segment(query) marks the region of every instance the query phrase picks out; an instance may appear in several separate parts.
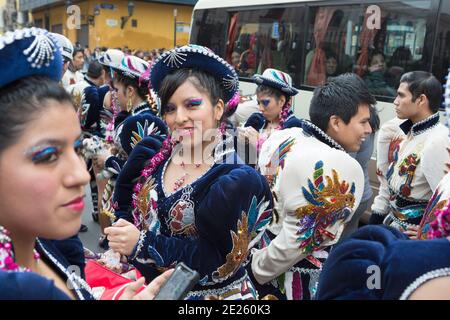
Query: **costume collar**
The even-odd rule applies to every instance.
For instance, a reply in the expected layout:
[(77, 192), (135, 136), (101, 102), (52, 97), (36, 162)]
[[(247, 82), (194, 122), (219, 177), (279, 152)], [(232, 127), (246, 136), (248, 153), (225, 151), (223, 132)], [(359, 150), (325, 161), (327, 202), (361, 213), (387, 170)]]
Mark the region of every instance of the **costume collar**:
[[(293, 117), (294, 117), (294, 114), (291, 108), (288, 112), (288, 113), (286, 117), (285, 122)], [(263, 115), (264, 123), (261, 129), (259, 130), (263, 130), (269, 122)], [(284, 129), (283, 127), (282, 129)]]
[(400, 126), (401, 130), (407, 135), (410, 131), (414, 137), (415, 136), (425, 132), (430, 129), (437, 125), (439, 122), (439, 112), (438, 112), (425, 119), (414, 124), (411, 120), (407, 120), (403, 122)]
[(136, 115), (144, 111), (150, 111), (150, 109), (148, 103), (144, 101), (145, 102), (143, 102), (135, 107), (131, 110), (131, 115)]
[(95, 84), (92, 80), (93, 79), (91, 79), (86, 75), (85, 74), (84, 79), (89, 85), (97, 87), (99, 86)]
[(302, 128), (306, 134), (312, 135), (320, 141), (333, 148), (346, 152), (342, 146), (318, 127), (311, 122), (307, 120), (302, 119)]
[(92, 290), (86, 282), (79, 274), (76, 269), (72, 265), (67, 268), (52, 254), (44, 246), (38, 238), (36, 241), (36, 248), (39, 253), (43, 256), (47, 258), (53, 265), (53, 269), (59, 273), (67, 278), (67, 283), (70, 290), (76, 294), (76, 297), (80, 300), (84, 300), (89, 299), (94, 296)]

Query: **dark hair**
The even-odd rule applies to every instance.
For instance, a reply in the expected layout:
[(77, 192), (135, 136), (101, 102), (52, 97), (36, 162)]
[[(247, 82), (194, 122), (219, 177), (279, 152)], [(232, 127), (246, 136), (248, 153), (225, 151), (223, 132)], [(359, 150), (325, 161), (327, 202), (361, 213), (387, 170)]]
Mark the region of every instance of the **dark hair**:
[(380, 118), (379, 118), (377, 109), (374, 106), (370, 105), (369, 106), (370, 116), (369, 123), (371, 127), (373, 133), (379, 130), (380, 126)]
[(91, 78), (91, 79), (95, 79), (99, 78), (102, 74), (103, 69), (104, 71), (104, 66), (97, 61), (93, 61), (91, 62), (90, 62), (88, 67), (87, 76)]
[(386, 62), (386, 58), (383, 52), (377, 49), (373, 49), (369, 51), (369, 55), (368, 64), (370, 66), (372, 62), (372, 59), (377, 55), (381, 55)]
[(32, 76), (23, 78), (11, 83), (0, 89), (0, 153), (15, 142), (26, 128), (29, 122), (40, 112), (44, 111), (48, 107), (47, 100), (53, 100), (62, 103), (66, 102), (73, 105), (70, 95), (57, 83), (45, 77), (39, 76)]
[(338, 61), (338, 57), (336, 53), (330, 49), (326, 49), (325, 51), (324, 49), (325, 53), (326, 59), (334, 58), (337, 62)]
[(400, 83), (407, 83), (412, 96), (413, 103), (419, 96), (423, 94), (428, 98), (429, 102), (429, 106), (430, 110), (434, 113), (438, 112), (441, 102), (442, 92), (442, 88), (441, 84), (431, 73), (423, 71), (415, 71), (404, 74), (400, 79)]
[(75, 55), (79, 52), (81, 52), (83, 55), (84, 58), (84, 49), (81, 47), (75, 47), (73, 53), (73, 57), (75, 57)]
[(135, 88), (138, 95), (141, 99), (146, 100), (147, 98), (148, 93), (149, 95), (148, 81), (141, 81), (140, 83), (138, 78), (132, 78), (130, 77), (131, 76), (125, 75), (121, 72), (117, 72), (117, 74), (115, 78), (116, 81), (124, 85), (125, 88), (129, 86)]
[(347, 73), (333, 78), (325, 84), (315, 89), (311, 102), (309, 112), (311, 122), (325, 132), (327, 130), (330, 117), (335, 115), (342, 119), (346, 125), (349, 123), (352, 117), (356, 115), (361, 104), (365, 104), (372, 106), (377, 102), (369, 91), (364, 81), (358, 75), (351, 73)]
[(278, 102), (283, 95), (285, 98), (285, 102), (281, 109), (279, 116), (279, 125), (280, 129), (284, 129), (284, 124), (289, 114), (289, 111), (291, 107), (290, 100), (291, 102), (291, 97), (283, 93), (282, 91), (272, 87), (264, 85), (258, 85), (257, 89), (256, 90), (256, 94), (261, 93), (265, 93), (272, 96), (275, 96)]
[(258, 85), (256, 89), (256, 94), (263, 93), (263, 92), (269, 95), (274, 96), (279, 100), (283, 95), (286, 99), (286, 101), (290, 99), (291, 98), (282, 92), (282, 91), (272, 87), (264, 85)]
[[(161, 87), (158, 93), (161, 99), (161, 115), (163, 115), (168, 102), (177, 89), (187, 80), (190, 78), (196, 88), (209, 96), (212, 104), (215, 105), (221, 99), (225, 102), (223, 90), (217, 79), (205, 71), (194, 68), (195, 69), (179, 69), (165, 77), (162, 82)], [(226, 118), (228, 116), (225, 108), (222, 118)]]

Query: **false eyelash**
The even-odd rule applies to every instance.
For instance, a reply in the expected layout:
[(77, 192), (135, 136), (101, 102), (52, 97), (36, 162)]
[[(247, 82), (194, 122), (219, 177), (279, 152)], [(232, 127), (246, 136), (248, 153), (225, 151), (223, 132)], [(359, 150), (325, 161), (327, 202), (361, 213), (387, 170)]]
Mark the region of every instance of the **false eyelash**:
[(189, 104), (194, 106), (198, 106), (202, 104), (203, 103), (203, 99), (191, 99), (190, 101), (189, 99)]
[(49, 155), (55, 153), (57, 153), (58, 149), (55, 147), (48, 147), (40, 151), (35, 152), (32, 156), (32, 161), (35, 162), (39, 162), (46, 158)]

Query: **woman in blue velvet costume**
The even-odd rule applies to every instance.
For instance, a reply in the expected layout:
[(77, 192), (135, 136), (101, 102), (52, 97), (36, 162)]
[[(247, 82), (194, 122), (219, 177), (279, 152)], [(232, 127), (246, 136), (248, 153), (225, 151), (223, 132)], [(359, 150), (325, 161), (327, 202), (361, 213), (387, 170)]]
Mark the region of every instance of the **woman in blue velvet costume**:
[[(227, 299), (254, 299), (258, 297), (244, 268), (254, 237), (260, 233), (271, 219), (272, 200), (268, 184), (261, 175), (241, 161), (235, 151), (233, 137), (224, 129), (223, 120), (228, 104), (238, 91), (238, 78), (233, 68), (209, 49), (201, 46), (189, 45), (169, 51), (161, 56), (151, 69), (151, 83), (161, 99), (161, 114), (168, 126), (172, 136), (162, 142), (159, 138), (145, 138), (132, 152), (128, 161), (131, 166), (135, 159), (148, 160), (137, 185), (116, 185), (118, 193), (116, 215), (120, 219), (110, 228), (106, 229), (111, 248), (124, 255), (148, 278), (152, 278), (162, 270), (178, 262), (183, 262), (200, 273), (201, 280), (188, 295), (187, 299), (202, 299), (209, 295), (215, 295)], [(127, 174), (127, 162), (121, 174)]]
[[(85, 263), (82, 244), (77, 236), (84, 207), (84, 189), (90, 178), (81, 154), (82, 149), (80, 124), (71, 98), (59, 84), (63, 63), (60, 48), (55, 40), (46, 30), (33, 28), (8, 32), (0, 38), (0, 68), (2, 72), (0, 79), (0, 174), (0, 246), (0, 299), (93, 299), (91, 289), (83, 279)], [(142, 281), (131, 286), (134, 291), (142, 285)], [(148, 291), (144, 290), (144, 295), (138, 298), (148, 297)]]

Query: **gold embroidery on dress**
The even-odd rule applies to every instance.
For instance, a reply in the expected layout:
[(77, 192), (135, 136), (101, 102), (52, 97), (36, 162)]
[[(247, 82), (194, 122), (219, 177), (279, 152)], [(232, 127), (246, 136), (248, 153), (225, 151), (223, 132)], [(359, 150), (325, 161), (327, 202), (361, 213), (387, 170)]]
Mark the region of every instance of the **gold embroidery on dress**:
[(111, 221), (115, 221), (116, 219), (114, 207), (112, 205), (112, 200), (114, 188), (114, 184), (113, 180), (109, 179), (105, 187), (102, 195), (102, 199), (100, 212), (111, 219)]
[(77, 91), (75, 92), (73, 92), (72, 95), (73, 105), (74, 103), (75, 109), (78, 113), (79, 112), (81, 105), (81, 93)]
[(217, 269), (213, 274), (213, 279), (221, 279), (233, 274), (234, 274), (241, 265), (246, 259), (248, 254), (248, 246), (250, 242), (251, 237), (248, 231), (248, 218), (246, 213), (242, 211), (242, 216), (240, 220), (238, 220), (237, 227), (237, 233), (231, 230), (231, 234), (233, 246), (232, 250), (226, 257), (226, 263)]
[(155, 180), (154, 178), (150, 178), (145, 181), (145, 182), (140, 191), (137, 198), (137, 208), (141, 217), (142, 224), (143, 230), (147, 230), (149, 226), (148, 225), (147, 221), (149, 209), (149, 205), (151, 205), (151, 191), (156, 188)]

